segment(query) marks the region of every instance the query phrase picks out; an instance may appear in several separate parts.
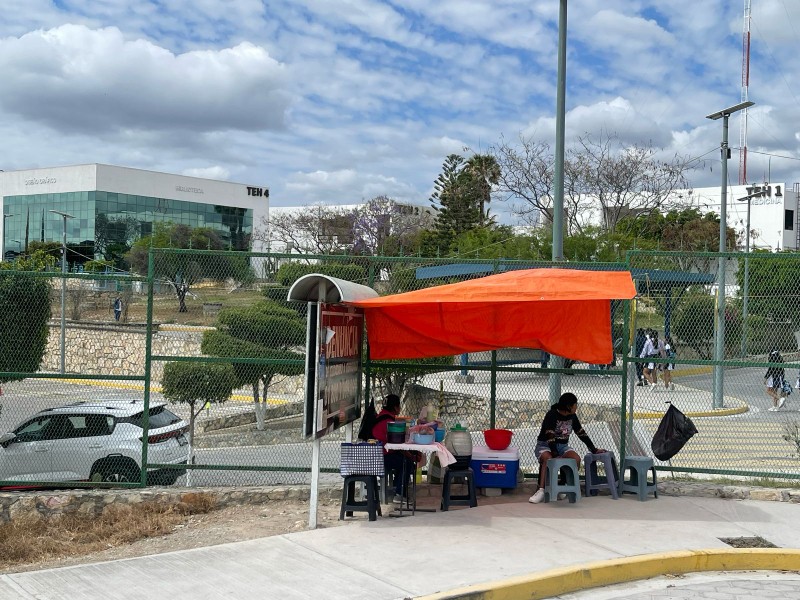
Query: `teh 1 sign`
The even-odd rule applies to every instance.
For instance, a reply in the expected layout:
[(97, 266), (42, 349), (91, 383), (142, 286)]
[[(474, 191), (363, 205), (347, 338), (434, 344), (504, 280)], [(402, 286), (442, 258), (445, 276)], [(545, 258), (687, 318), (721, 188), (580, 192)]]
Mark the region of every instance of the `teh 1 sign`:
[(316, 362), (307, 366), (315, 371), (312, 377), (307, 377), (307, 385), (315, 387), (313, 397), (306, 396), (308, 414), (309, 404), (313, 398), (313, 432), (306, 430), (306, 434), (319, 438), (360, 417), (362, 386), (362, 367), (361, 354), (364, 317), (361, 309), (335, 304), (319, 303), (318, 308), (317, 327), (309, 342), (315, 337)]

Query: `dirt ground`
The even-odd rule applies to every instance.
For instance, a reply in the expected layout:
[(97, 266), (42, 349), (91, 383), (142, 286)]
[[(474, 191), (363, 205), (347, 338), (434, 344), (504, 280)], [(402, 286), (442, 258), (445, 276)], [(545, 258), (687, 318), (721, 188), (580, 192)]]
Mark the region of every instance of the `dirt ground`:
[[(16, 565), (0, 572), (19, 572), (130, 558), (247, 540), (301, 531), (307, 528), (309, 516), (309, 501), (286, 500), (271, 502), (267, 505), (246, 505), (229, 507), (203, 514), (187, 516), (183, 524), (176, 525), (169, 535), (148, 538), (129, 544), (93, 553), (59, 559)], [(320, 499), (317, 515), (318, 528), (346, 525), (348, 521), (339, 521), (339, 500)]]
[[(259, 505), (240, 505), (188, 516), (167, 535), (151, 537), (98, 552), (74, 555), (54, 560), (46, 560), (17, 564), (4, 569), (0, 566), (0, 573), (29, 571), (137, 557), (285, 534), (307, 530), (309, 517), (309, 500), (288, 499)], [(359, 512), (344, 522), (339, 520), (340, 498), (321, 495), (318, 502), (317, 517), (317, 528), (345, 526), (349, 523), (367, 520), (367, 513)], [(512, 490), (507, 490), (501, 496), (489, 497), (481, 496), (479, 502), (484, 505), (520, 502), (525, 502), (535, 489), (534, 483), (526, 481)], [(417, 486), (417, 503), (420, 508), (438, 509), (441, 496), (441, 486), (423, 483)], [(466, 489), (456, 483), (452, 493), (466, 493)], [(384, 515), (396, 510), (398, 506), (383, 506)], [(453, 510), (466, 509), (466, 507), (458, 507)]]

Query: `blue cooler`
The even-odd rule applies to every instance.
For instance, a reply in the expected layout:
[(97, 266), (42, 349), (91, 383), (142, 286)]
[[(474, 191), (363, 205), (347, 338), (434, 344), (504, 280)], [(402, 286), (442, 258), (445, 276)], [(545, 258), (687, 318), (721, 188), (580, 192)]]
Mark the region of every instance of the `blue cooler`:
[(485, 446), (473, 446), (470, 466), (474, 473), (475, 486), (483, 488), (515, 488), (517, 484), (517, 475), (519, 467), (519, 448), (511, 447), (504, 450), (493, 450)]

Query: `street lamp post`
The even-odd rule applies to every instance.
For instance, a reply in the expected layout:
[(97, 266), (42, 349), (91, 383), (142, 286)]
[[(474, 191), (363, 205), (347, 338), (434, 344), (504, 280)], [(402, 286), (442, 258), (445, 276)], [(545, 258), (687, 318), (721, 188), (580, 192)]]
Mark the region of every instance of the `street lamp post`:
[[(725, 257), (720, 255), (718, 269), (718, 282), (717, 309), (715, 329), (715, 343), (714, 360), (718, 362), (714, 367), (713, 394), (713, 408), (723, 408), (723, 369), (720, 363), (724, 360), (725, 306)], [(719, 253), (726, 253), (727, 223), (727, 162), (730, 157), (730, 150), (728, 146), (728, 123), (730, 115), (755, 104), (751, 101), (746, 101), (706, 116), (706, 118), (713, 120), (723, 119), (723, 134), (721, 146), (720, 230), (719, 235)]]
[(751, 204), (751, 200), (764, 195), (763, 189), (736, 200), (747, 202), (746, 222), (746, 235), (744, 276), (742, 302), (742, 330), (741, 353), (743, 359), (747, 356), (748, 315), (749, 277), (750, 228)]
[(61, 302), (60, 344), (60, 373), (65, 374), (65, 309), (66, 287), (66, 274), (67, 270), (66, 259), (67, 219), (75, 217), (66, 213), (54, 210), (48, 211), (62, 217), (63, 221), (62, 240), (62, 279)]
[(3, 214), (3, 220), (2, 245), (2, 256), (0, 256), (0, 261), (4, 260), (5, 256), (5, 248), (6, 226), (6, 219), (15, 216), (12, 214)]

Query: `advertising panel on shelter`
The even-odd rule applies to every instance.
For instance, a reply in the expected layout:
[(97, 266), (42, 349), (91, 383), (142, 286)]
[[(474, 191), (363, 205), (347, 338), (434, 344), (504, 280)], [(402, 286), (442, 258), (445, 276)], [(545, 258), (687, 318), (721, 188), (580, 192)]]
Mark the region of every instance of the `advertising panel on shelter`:
[[(319, 303), (316, 318), (309, 321), (310, 334), (308, 356), (315, 356), (315, 361), (307, 360), (306, 375), (307, 388), (305, 432), (306, 436), (319, 438), (360, 417), (361, 386), (361, 353), (364, 316), (361, 309), (341, 305)], [(307, 392), (314, 388), (313, 396)], [(313, 421), (308, 417), (313, 414)]]

